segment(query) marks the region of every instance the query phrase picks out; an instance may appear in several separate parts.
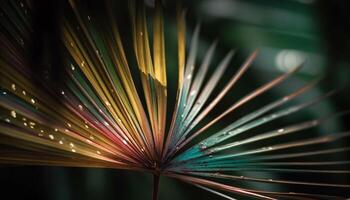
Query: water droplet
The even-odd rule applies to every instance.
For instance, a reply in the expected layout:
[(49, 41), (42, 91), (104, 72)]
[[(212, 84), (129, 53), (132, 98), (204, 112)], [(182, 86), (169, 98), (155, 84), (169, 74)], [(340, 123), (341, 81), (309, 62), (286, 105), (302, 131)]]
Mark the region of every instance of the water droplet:
[(66, 93), (62, 90), (61, 93), (63, 95)]
[(26, 90), (25, 92), (23, 89), (22, 94), (26, 96)]
[(2, 94), (5, 95), (8, 93), (4, 91)]
[(25, 121), (24, 124), (23, 122), (24, 126), (28, 126), (28, 125)]
[(107, 101), (105, 101), (105, 102), (107, 106), (111, 106), (111, 104)]
[(84, 125), (86, 129), (87, 128), (88, 130), (89, 126), (88, 125)]
[(228, 133), (226, 132), (221, 133), (218, 137), (218, 139), (222, 137), (224, 137), (228, 135)]
[(87, 17), (89, 21), (91, 21), (91, 17), (88, 15)]
[(61, 141), (60, 139), (59, 144), (61, 144), (62, 146), (63, 142), (62, 139)]
[(34, 104), (35, 104), (35, 101), (32, 97), (31, 99), (31, 103)]
[(85, 66), (85, 62), (83, 60), (81, 63), (81, 67), (84, 67)]
[(11, 116), (14, 118), (16, 118), (16, 113), (13, 109), (11, 112)]
[(100, 151), (96, 151), (97, 154), (101, 154), (101, 152)]
[(72, 127), (70, 123), (67, 123), (68, 127)]
[(192, 96), (196, 94), (196, 90), (194, 90), (190, 92), (190, 96)]
[(92, 141), (88, 139), (86, 141), (90, 144), (92, 144)]
[(39, 133), (38, 135), (39, 137), (43, 137), (43, 134)]
[(89, 138), (93, 140), (94, 140), (94, 138), (91, 134)]
[(127, 144), (127, 141), (123, 139), (124, 140), (122, 140), (125, 145)]
[(83, 106), (79, 104), (78, 106), (80, 110), (83, 110)]
[(16, 91), (16, 85), (14, 84), (11, 85), (12, 90)]
[(40, 130), (41, 133), (44, 133), (44, 130)]
[(186, 77), (188, 80), (192, 78), (192, 74), (190, 74)]
[(107, 126), (109, 126), (109, 123), (105, 121), (104, 120), (104, 124)]
[(71, 151), (75, 153), (77, 151), (75, 149), (71, 149)]
[(73, 47), (74, 47), (74, 46), (73, 42), (70, 42), (70, 46)]
[(73, 64), (72, 65), (71, 63), (71, 68), (74, 72), (75, 68)]
[(11, 119), (6, 118), (5, 121), (8, 123), (12, 122), (9, 120)]
[(23, 46), (24, 45), (24, 41), (21, 37), (19, 40), (20, 40), (20, 45)]
[(53, 130), (56, 132), (59, 130), (56, 128)]
[(143, 36), (143, 32), (140, 32), (140, 35)]
[(274, 148), (271, 147), (265, 147), (261, 148), (261, 150), (270, 150)]
[(76, 146), (71, 142), (69, 145), (72, 147)]
[(51, 140), (54, 140), (54, 135), (50, 134), (49, 137)]
[(281, 133), (285, 131), (282, 127), (282, 129), (278, 129), (278, 131), (276, 132)]

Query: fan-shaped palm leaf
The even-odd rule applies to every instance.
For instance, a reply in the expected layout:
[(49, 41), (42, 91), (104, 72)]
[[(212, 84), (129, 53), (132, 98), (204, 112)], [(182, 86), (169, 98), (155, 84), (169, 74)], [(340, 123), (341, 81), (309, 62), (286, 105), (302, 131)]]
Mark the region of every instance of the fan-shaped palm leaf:
[[(162, 11), (159, 1), (155, 5), (153, 20), (153, 31), (149, 32), (144, 6), (133, 1), (129, 3), (132, 45), (135, 57), (125, 50), (126, 41), (121, 36), (116, 23), (112, 3), (107, 1), (103, 15), (92, 16), (79, 2), (69, 0), (71, 12), (62, 18), (62, 44), (64, 48), (65, 75), (63, 84), (58, 84), (59, 90), (54, 90), (46, 83), (51, 81), (32, 73), (27, 57), (33, 29), (31, 23), (31, 2), (1, 1), (1, 30), (0, 34), (1, 50), (1, 103), (0, 142), (12, 148), (1, 148), (0, 161), (4, 163), (113, 168), (147, 171), (154, 174), (156, 178), (162, 175), (182, 180), (228, 199), (234, 199), (224, 192), (264, 199), (276, 199), (343, 198), (327, 195), (327, 191), (316, 194), (293, 191), (277, 190), (273, 191), (260, 189), (253, 184), (242, 187), (235, 183), (248, 182), (287, 185), (302, 185), (309, 187), (349, 189), (350, 185), (334, 182), (326, 177), (322, 183), (315, 180), (297, 180), (299, 174), (310, 174), (339, 177), (349, 173), (344, 167), (349, 166), (349, 160), (328, 160), (326, 156), (348, 151), (350, 147), (329, 145), (348, 138), (350, 132), (330, 133), (324, 136), (305, 136), (300, 139), (288, 137), (317, 126), (328, 119), (345, 113), (319, 119), (314, 119), (256, 134), (249, 134), (251, 130), (316, 104), (334, 93), (333, 91), (319, 97), (300, 104), (287, 107), (291, 101), (312, 89), (317, 82), (316, 80), (246, 115), (226, 126), (208, 130), (215, 124), (249, 102), (277, 86), (298, 71), (298, 66), (254, 90), (235, 102), (217, 116), (208, 118), (209, 113), (215, 109), (240, 80), (254, 60), (258, 52), (254, 51), (222, 88), (218, 86), (234, 54), (231, 50), (211, 73), (210, 69), (217, 43), (213, 42), (206, 52), (203, 60), (197, 64), (199, 43), (200, 25), (196, 27), (190, 41), (188, 53), (186, 53), (185, 18), (183, 10), (177, 13), (178, 77), (176, 96), (168, 96), (167, 64), (165, 53), (165, 44)], [(278, 174), (295, 174), (296, 180), (282, 179), (272, 179), (261, 174), (247, 177), (240, 175), (249, 172), (270, 172)], [(167, 104), (170, 98), (176, 99), (175, 107), (169, 110)], [(130, 65), (136, 65), (139, 71), (138, 75), (133, 69)], [(167, 113), (172, 113), (171, 121), (167, 121)]]

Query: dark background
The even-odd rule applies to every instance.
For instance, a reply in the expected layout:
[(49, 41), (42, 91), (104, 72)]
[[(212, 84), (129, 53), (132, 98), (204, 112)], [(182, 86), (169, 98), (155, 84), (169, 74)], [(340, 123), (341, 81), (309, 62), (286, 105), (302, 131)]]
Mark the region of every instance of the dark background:
[[(217, 0), (204, 0), (202, 1), (184, 1), (183, 5), (187, 10), (187, 26), (190, 33), (196, 23), (200, 21), (202, 25), (201, 38), (200, 42), (203, 47), (207, 47), (215, 38), (219, 38), (219, 43), (216, 55), (216, 60), (220, 58), (229, 50), (233, 48), (239, 49), (233, 65), (238, 65), (251, 49), (259, 48), (261, 52), (254, 65), (232, 96), (238, 96), (279, 74), (304, 58), (309, 60), (299, 73), (286, 84), (270, 93), (267, 100), (275, 98), (284, 94), (285, 89), (292, 88), (317, 77), (324, 76), (323, 82), (315, 89), (313, 96), (333, 88), (342, 88), (338, 95), (325, 101), (322, 106), (309, 110), (307, 116), (318, 117), (350, 108), (349, 84), (350, 80), (350, 18), (348, 14), (349, 4), (345, 1), (295, 0)], [(119, 170), (52, 167), (18, 166), (0, 165), (0, 189), (3, 199), (51, 199), (58, 200), (81, 199), (151, 199), (152, 177), (144, 173)], [(42, 57), (49, 57), (53, 88), (63, 79), (62, 67), (62, 50), (60, 46), (60, 30), (59, 21), (66, 11), (67, 2), (56, 0), (49, 1), (41, 0), (34, 0), (33, 26), (35, 31), (30, 59), (35, 73), (43, 73), (47, 67), (48, 61)], [(166, 178), (162, 178), (160, 188), (160, 199), (219, 199), (219, 197), (183, 183)], [(350, 130), (349, 117), (345, 116), (321, 127), (320, 134), (329, 131)], [(175, 26), (174, 22), (175, 4), (169, 0), (165, 5), (165, 22), (170, 29), (165, 32), (171, 32)], [(119, 9), (121, 33), (127, 34), (129, 29), (126, 9)], [(291, 116), (291, 121), (304, 118), (302, 115)], [(152, 8), (152, 0), (147, 0), (148, 9)], [(316, 189), (311, 188), (309, 192), (321, 192)], [(176, 50), (169, 50), (168, 54), (174, 54)], [(350, 194), (339, 190), (339, 194)], [(175, 58), (169, 58), (169, 63)], [(259, 101), (255, 106), (259, 108)]]

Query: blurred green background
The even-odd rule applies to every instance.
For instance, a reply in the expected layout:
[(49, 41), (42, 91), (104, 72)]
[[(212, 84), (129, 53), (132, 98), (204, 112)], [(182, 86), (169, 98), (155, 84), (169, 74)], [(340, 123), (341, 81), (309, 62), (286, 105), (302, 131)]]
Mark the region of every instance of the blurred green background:
[[(350, 21), (346, 1), (294, 0), (206, 0), (194, 1), (183, 1), (183, 5), (187, 10), (187, 28), (189, 37), (196, 24), (201, 22), (200, 55), (203, 56), (205, 50), (215, 38), (219, 38), (219, 43), (214, 63), (218, 62), (231, 48), (236, 50), (235, 58), (230, 67), (230, 71), (234, 71), (252, 50), (257, 48), (261, 51), (253, 66), (224, 103), (228, 103), (294, 66), (306, 61), (304, 67), (286, 83), (276, 88), (266, 97), (243, 111), (249, 111), (294, 89), (309, 81), (323, 77), (320, 85), (307, 95), (294, 102), (301, 102), (335, 88), (342, 88), (337, 96), (307, 110), (302, 114), (296, 114), (275, 125), (297, 121), (301, 119), (321, 117), (350, 107), (349, 85), (350, 81), (350, 43), (349, 34)], [(88, 200), (101, 199), (109, 200), (134, 199), (151, 199), (152, 185), (152, 178), (149, 174), (119, 170), (51, 167), (35, 167), (2, 165), (0, 171), (0, 182), (2, 195), (9, 195), (9, 199), (40, 199), (69, 200), (84, 199)], [(199, 199), (220, 199), (219, 197), (184, 183), (162, 177), (160, 188), (160, 199), (174, 200)], [(165, 6), (168, 63), (176, 63), (175, 32), (174, 14), (176, 5), (175, 1), (166, 1)], [(349, 130), (349, 116), (322, 125), (317, 131), (322, 134), (332, 131)], [(154, 2), (150, 0), (145, 0), (147, 7), (152, 10)]]

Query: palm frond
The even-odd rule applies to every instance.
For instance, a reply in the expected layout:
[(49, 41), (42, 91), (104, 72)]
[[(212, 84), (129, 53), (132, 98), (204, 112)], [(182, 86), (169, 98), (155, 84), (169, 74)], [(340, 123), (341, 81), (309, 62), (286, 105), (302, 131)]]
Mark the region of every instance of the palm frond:
[[(258, 50), (253, 51), (226, 83), (223, 87), (219, 86), (234, 57), (234, 51), (229, 51), (215, 68), (211, 68), (218, 42), (214, 41), (205, 53), (203, 60), (197, 64), (201, 25), (195, 26), (186, 55), (185, 11), (177, 9), (177, 64), (166, 62), (166, 44), (161, 2), (157, 1), (153, 14), (153, 31), (149, 34), (149, 22), (146, 17), (146, 9), (142, 3), (129, 1), (128, 7), (130, 15), (133, 56), (126, 50), (127, 40), (122, 37), (116, 21), (114, 6), (111, 1), (105, 2), (103, 14), (94, 14), (79, 1), (69, 0), (69, 13), (61, 20), (63, 56), (65, 76), (62, 84), (53, 89), (50, 78), (43, 78), (34, 73), (28, 58), (33, 29), (31, 16), (32, 6), (31, 2), (1, 1), (1, 22), (0, 43), (1, 47), (0, 144), (0, 162), (17, 164), (112, 168), (145, 171), (178, 179), (228, 199), (234, 199), (231, 194), (263, 199), (335, 199), (344, 197), (331, 195), (326, 189), (319, 194), (305, 193), (305, 190), (287, 191), (285, 185), (301, 185), (306, 187), (350, 189), (350, 184), (332, 181), (349, 174), (349, 160), (326, 159), (327, 157), (348, 152), (350, 148), (338, 141), (349, 139), (350, 132), (331, 133), (319, 136), (306, 132), (330, 119), (348, 114), (347, 111), (317, 119), (313, 119), (253, 134), (249, 131), (308, 108), (335, 94), (334, 90), (299, 104), (289, 105), (292, 101), (313, 89), (320, 80), (315, 80), (278, 99), (247, 114), (225, 126), (216, 127), (217, 123), (280, 84), (298, 72), (300, 65), (266, 83), (234, 102), (218, 115), (213, 117), (212, 112), (223, 102), (223, 98), (236, 87), (257, 56)], [(169, 66), (177, 65), (178, 75), (175, 96), (168, 96)], [(313, 174), (324, 177), (322, 181), (298, 179), (299, 174)], [(275, 190), (262, 189), (254, 183), (281, 185)], [(175, 106), (169, 111), (169, 99), (175, 100)], [(171, 120), (166, 119), (170, 112)], [(271, 173), (277, 178), (270, 178)]]

